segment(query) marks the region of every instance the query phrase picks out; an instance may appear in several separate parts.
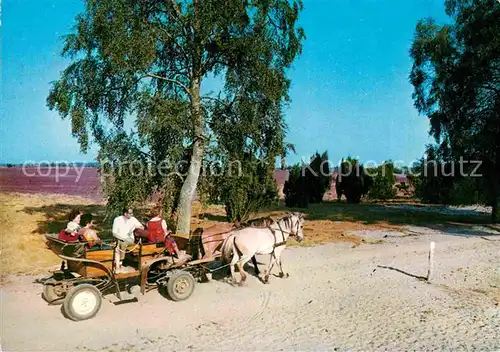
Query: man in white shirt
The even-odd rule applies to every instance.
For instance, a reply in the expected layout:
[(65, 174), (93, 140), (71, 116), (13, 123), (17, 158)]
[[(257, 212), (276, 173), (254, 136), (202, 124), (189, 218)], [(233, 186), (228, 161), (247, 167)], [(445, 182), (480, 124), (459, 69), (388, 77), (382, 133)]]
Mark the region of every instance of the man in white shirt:
[(146, 236), (141, 232), (140, 234), (136, 234), (133, 232), (137, 229), (144, 230), (144, 226), (134, 217), (132, 209), (128, 208), (124, 208), (122, 212), (123, 215), (116, 217), (113, 222), (112, 232), (114, 237), (118, 240), (118, 244), (115, 250), (115, 258), (116, 270), (117, 272), (122, 271), (122, 263), (127, 247), (135, 243), (135, 235)]

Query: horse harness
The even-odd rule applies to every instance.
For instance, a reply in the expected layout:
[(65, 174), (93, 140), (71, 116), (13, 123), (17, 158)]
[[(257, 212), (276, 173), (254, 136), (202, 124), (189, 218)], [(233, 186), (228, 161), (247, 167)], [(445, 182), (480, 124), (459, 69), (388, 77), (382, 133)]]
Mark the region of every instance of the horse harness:
[[(270, 225), (267, 226), (269, 230), (270, 230), (274, 237), (274, 241), (273, 250), (271, 254), (275, 257), (275, 249), (278, 247), (286, 245), (286, 242), (284, 234), (287, 233), (291, 236), (291, 232), (285, 231), (282, 228), (279, 222), (277, 222), (277, 224), (281, 233), (283, 239), (281, 242), (277, 242), (277, 239), (275, 230), (270, 227)], [(300, 225), (300, 223), (298, 220), (297, 223), (297, 233)]]
[(283, 241), (279, 242), (277, 242), (276, 231), (269, 226), (268, 227), (272, 234), (273, 234), (274, 238), (273, 252), (276, 247), (280, 247), (281, 246), (286, 245), (286, 242), (283, 229), (282, 230), (281, 226), (279, 222), (277, 222), (279, 229), (283, 238)]
[[(271, 255), (272, 257), (276, 258), (275, 253), (275, 249), (278, 247), (286, 245), (286, 242), (284, 234), (287, 233), (291, 235), (291, 232), (285, 231), (282, 228), (279, 222), (276, 222), (282, 235), (283, 240), (281, 242), (277, 242), (277, 239), (275, 230), (271, 228), (271, 225), (267, 225), (266, 227), (270, 230), (273, 235), (274, 239), (273, 249)], [(238, 248), (236, 244), (236, 238), (233, 238), (233, 242), (236, 249), (240, 254), (241, 256), (241, 252)], [(298, 232), (300, 224), (299, 220), (298, 222), (297, 220), (297, 232)]]

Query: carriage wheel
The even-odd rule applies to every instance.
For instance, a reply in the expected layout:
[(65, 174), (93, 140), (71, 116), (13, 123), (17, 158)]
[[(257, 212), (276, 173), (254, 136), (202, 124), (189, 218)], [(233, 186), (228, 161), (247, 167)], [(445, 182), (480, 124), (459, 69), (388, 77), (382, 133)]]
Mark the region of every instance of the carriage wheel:
[(102, 302), (101, 293), (96, 287), (90, 284), (81, 284), (72, 288), (68, 293), (63, 304), (64, 311), (69, 318), (75, 321), (86, 320), (94, 317), (100, 309)]
[(190, 297), (194, 290), (195, 280), (193, 276), (189, 273), (184, 271), (179, 271), (171, 276), (168, 280), (167, 285), (167, 291), (170, 298), (175, 301), (179, 301), (184, 300)]
[(58, 281), (54, 279), (48, 279), (44, 285), (43, 288), (42, 298), (47, 302), (53, 305), (58, 305), (62, 304), (65, 295), (65, 291), (61, 283), (57, 283)]

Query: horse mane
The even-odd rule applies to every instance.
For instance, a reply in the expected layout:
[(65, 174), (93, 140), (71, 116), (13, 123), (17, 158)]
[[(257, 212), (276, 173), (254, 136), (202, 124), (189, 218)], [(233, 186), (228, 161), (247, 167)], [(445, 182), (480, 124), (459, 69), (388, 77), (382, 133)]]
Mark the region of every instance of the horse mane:
[(237, 229), (248, 227), (266, 227), (271, 225), (276, 222), (269, 216), (264, 216), (266, 217), (262, 217), (249, 220), (243, 223), (238, 224)]
[(285, 227), (290, 228), (293, 226), (292, 219), (292, 217), (296, 216), (298, 219), (296, 220), (300, 221), (304, 217), (302, 213), (288, 213), (276, 221), (272, 222), (276, 224), (277, 224), (281, 222), (284, 222)]

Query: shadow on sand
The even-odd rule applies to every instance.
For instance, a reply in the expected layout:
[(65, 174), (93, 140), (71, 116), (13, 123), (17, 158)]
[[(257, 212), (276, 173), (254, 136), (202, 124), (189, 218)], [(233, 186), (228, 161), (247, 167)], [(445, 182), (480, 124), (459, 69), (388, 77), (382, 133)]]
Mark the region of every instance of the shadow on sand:
[(409, 273), (397, 268), (386, 266), (377, 265), (378, 268), (382, 268), (399, 272), (403, 274), (417, 279), (421, 281), (427, 281), (427, 277), (420, 276)]
[[(373, 225), (381, 223), (398, 226), (406, 226), (410, 225), (427, 227), (451, 235), (465, 237), (474, 237), (491, 236), (496, 234), (489, 232), (486, 228), (494, 229), (491, 223), (491, 215), (478, 212), (472, 215), (470, 210), (457, 210), (453, 213), (440, 213), (441, 206), (413, 204), (397, 204), (399, 206), (405, 206), (402, 208), (394, 207), (395, 204), (382, 204), (372, 203), (350, 204), (342, 202), (331, 201), (318, 204), (310, 204), (307, 209), (279, 207), (280, 211), (298, 211), (306, 214), (306, 220), (310, 221), (319, 220), (329, 220), (333, 222), (354, 222), (361, 223), (365, 225)], [(473, 225), (480, 225), (484, 229), (473, 228)], [(422, 211), (422, 208), (427, 209), (435, 209), (435, 211)], [(495, 229), (500, 233), (500, 227)]]
[(38, 207), (25, 207), (22, 211), (31, 215), (42, 215), (42, 219), (37, 221), (37, 227), (31, 232), (37, 234), (58, 233), (65, 228), (69, 220), (68, 217), (71, 210), (78, 209), (85, 213), (91, 213), (93, 216), (96, 230), (99, 236), (104, 239), (111, 238), (111, 234), (112, 218), (106, 218), (105, 207), (104, 205), (96, 205), (62, 204), (58, 203), (56, 204)]

